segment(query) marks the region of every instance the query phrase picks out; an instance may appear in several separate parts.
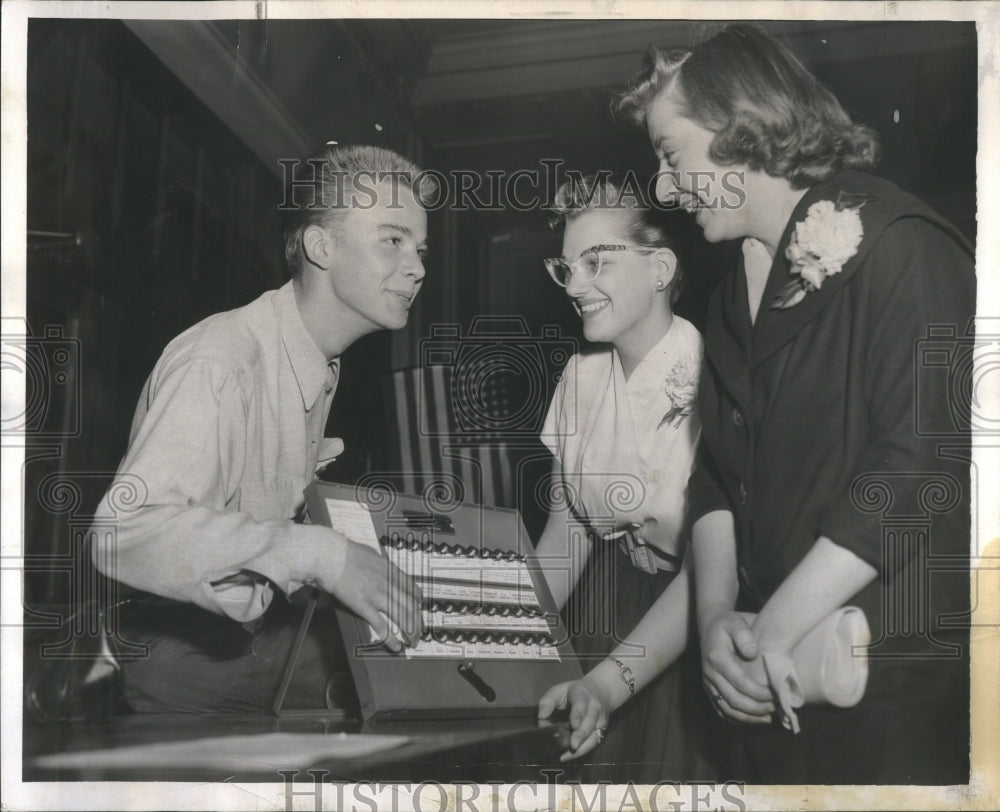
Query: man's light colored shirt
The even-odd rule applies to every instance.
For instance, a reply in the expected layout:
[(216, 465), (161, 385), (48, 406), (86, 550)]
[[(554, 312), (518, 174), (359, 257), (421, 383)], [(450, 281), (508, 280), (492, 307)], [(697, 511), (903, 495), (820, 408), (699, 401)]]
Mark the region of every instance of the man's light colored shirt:
[(95, 517), (95, 562), (109, 575), (136, 588), (181, 601), (191, 602), (243, 622), (258, 618), (272, 601), (274, 585), (288, 593), (302, 585), (293, 575), (308, 571), (318, 555), (329, 556), (324, 572), (340, 572), (345, 548), (329, 528), (293, 523), (303, 502), (303, 491), (318, 467), (343, 450), (341, 441), (322, 437), (339, 376), (339, 361), (328, 362), (304, 327), (290, 282), (241, 308), (212, 316), (188, 329), (168, 345), (143, 388), (133, 422), (128, 451)]

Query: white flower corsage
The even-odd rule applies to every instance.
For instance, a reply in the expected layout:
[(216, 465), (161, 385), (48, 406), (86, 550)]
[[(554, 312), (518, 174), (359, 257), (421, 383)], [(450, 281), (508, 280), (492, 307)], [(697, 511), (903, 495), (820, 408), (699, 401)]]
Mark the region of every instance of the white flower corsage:
[(813, 204), (808, 210), (805, 220), (797, 223), (785, 253), (791, 264), (790, 272), (799, 276), (777, 293), (771, 309), (787, 309), (799, 303), (808, 292), (820, 289), (825, 279), (840, 272), (847, 261), (854, 256), (863, 237), (863, 228), (859, 212), (865, 201), (846, 202), (843, 196), (838, 196), (837, 202), (825, 200)]
[(662, 418), (658, 427), (667, 424), (674, 428), (679, 427), (685, 418), (692, 413), (697, 398), (698, 382), (700, 371), (700, 357), (690, 355), (682, 358), (676, 362), (666, 377), (665, 384), (665, 390), (672, 406)]

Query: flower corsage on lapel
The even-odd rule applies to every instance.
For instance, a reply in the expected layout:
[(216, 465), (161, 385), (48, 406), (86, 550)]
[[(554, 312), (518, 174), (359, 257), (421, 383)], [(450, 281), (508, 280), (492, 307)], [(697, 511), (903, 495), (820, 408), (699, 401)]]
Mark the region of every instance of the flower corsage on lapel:
[(790, 272), (797, 276), (778, 293), (771, 305), (771, 309), (788, 309), (798, 304), (811, 291), (820, 289), (825, 279), (841, 272), (844, 264), (855, 255), (863, 236), (863, 228), (859, 212), (864, 203), (864, 199), (838, 197), (838, 201), (822, 200), (809, 207), (805, 220), (797, 222), (785, 254), (791, 264)]
[(684, 419), (692, 413), (696, 402), (700, 369), (700, 357), (689, 355), (678, 360), (671, 369), (665, 380), (665, 390), (671, 404), (670, 408), (665, 414), (659, 423), (658, 428), (666, 424), (673, 428), (677, 428), (683, 423)]

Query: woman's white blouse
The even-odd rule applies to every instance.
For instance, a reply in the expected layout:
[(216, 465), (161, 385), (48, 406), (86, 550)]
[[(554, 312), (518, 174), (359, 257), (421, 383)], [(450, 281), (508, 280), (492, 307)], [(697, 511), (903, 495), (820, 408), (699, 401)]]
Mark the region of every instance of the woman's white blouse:
[(668, 422), (663, 420), (675, 404), (668, 393), (668, 379), (676, 379), (676, 369), (699, 369), (703, 350), (702, 337), (691, 323), (675, 315), (670, 329), (626, 379), (617, 351), (611, 347), (572, 356), (555, 391), (542, 432), (542, 440), (561, 463), (563, 482), (574, 511), (600, 534), (630, 523), (643, 524), (643, 539), (674, 555), (683, 555), (687, 482), (691, 471), (700, 430), (696, 403), (691, 402), (688, 416)]

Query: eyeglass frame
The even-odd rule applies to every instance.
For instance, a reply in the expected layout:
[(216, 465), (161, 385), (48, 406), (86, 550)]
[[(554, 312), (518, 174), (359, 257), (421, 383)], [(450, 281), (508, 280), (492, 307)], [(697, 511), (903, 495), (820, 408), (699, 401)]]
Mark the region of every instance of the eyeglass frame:
[[(624, 244), (599, 244), (585, 249), (573, 262), (568, 262), (560, 257), (543, 259), (543, 262), (548, 273), (554, 282), (564, 288), (568, 287), (568, 282), (577, 271), (577, 267), (581, 259), (587, 254), (594, 252), (598, 257), (598, 269), (587, 281), (592, 282), (597, 279), (603, 268), (603, 263), (601, 259), (601, 252), (635, 251), (647, 253), (652, 253), (660, 249), (655, 247)], [(566, 282), (559, 281), (553, 266), (558, 265), (564, 265), (569, 268), (570, 272)]]

